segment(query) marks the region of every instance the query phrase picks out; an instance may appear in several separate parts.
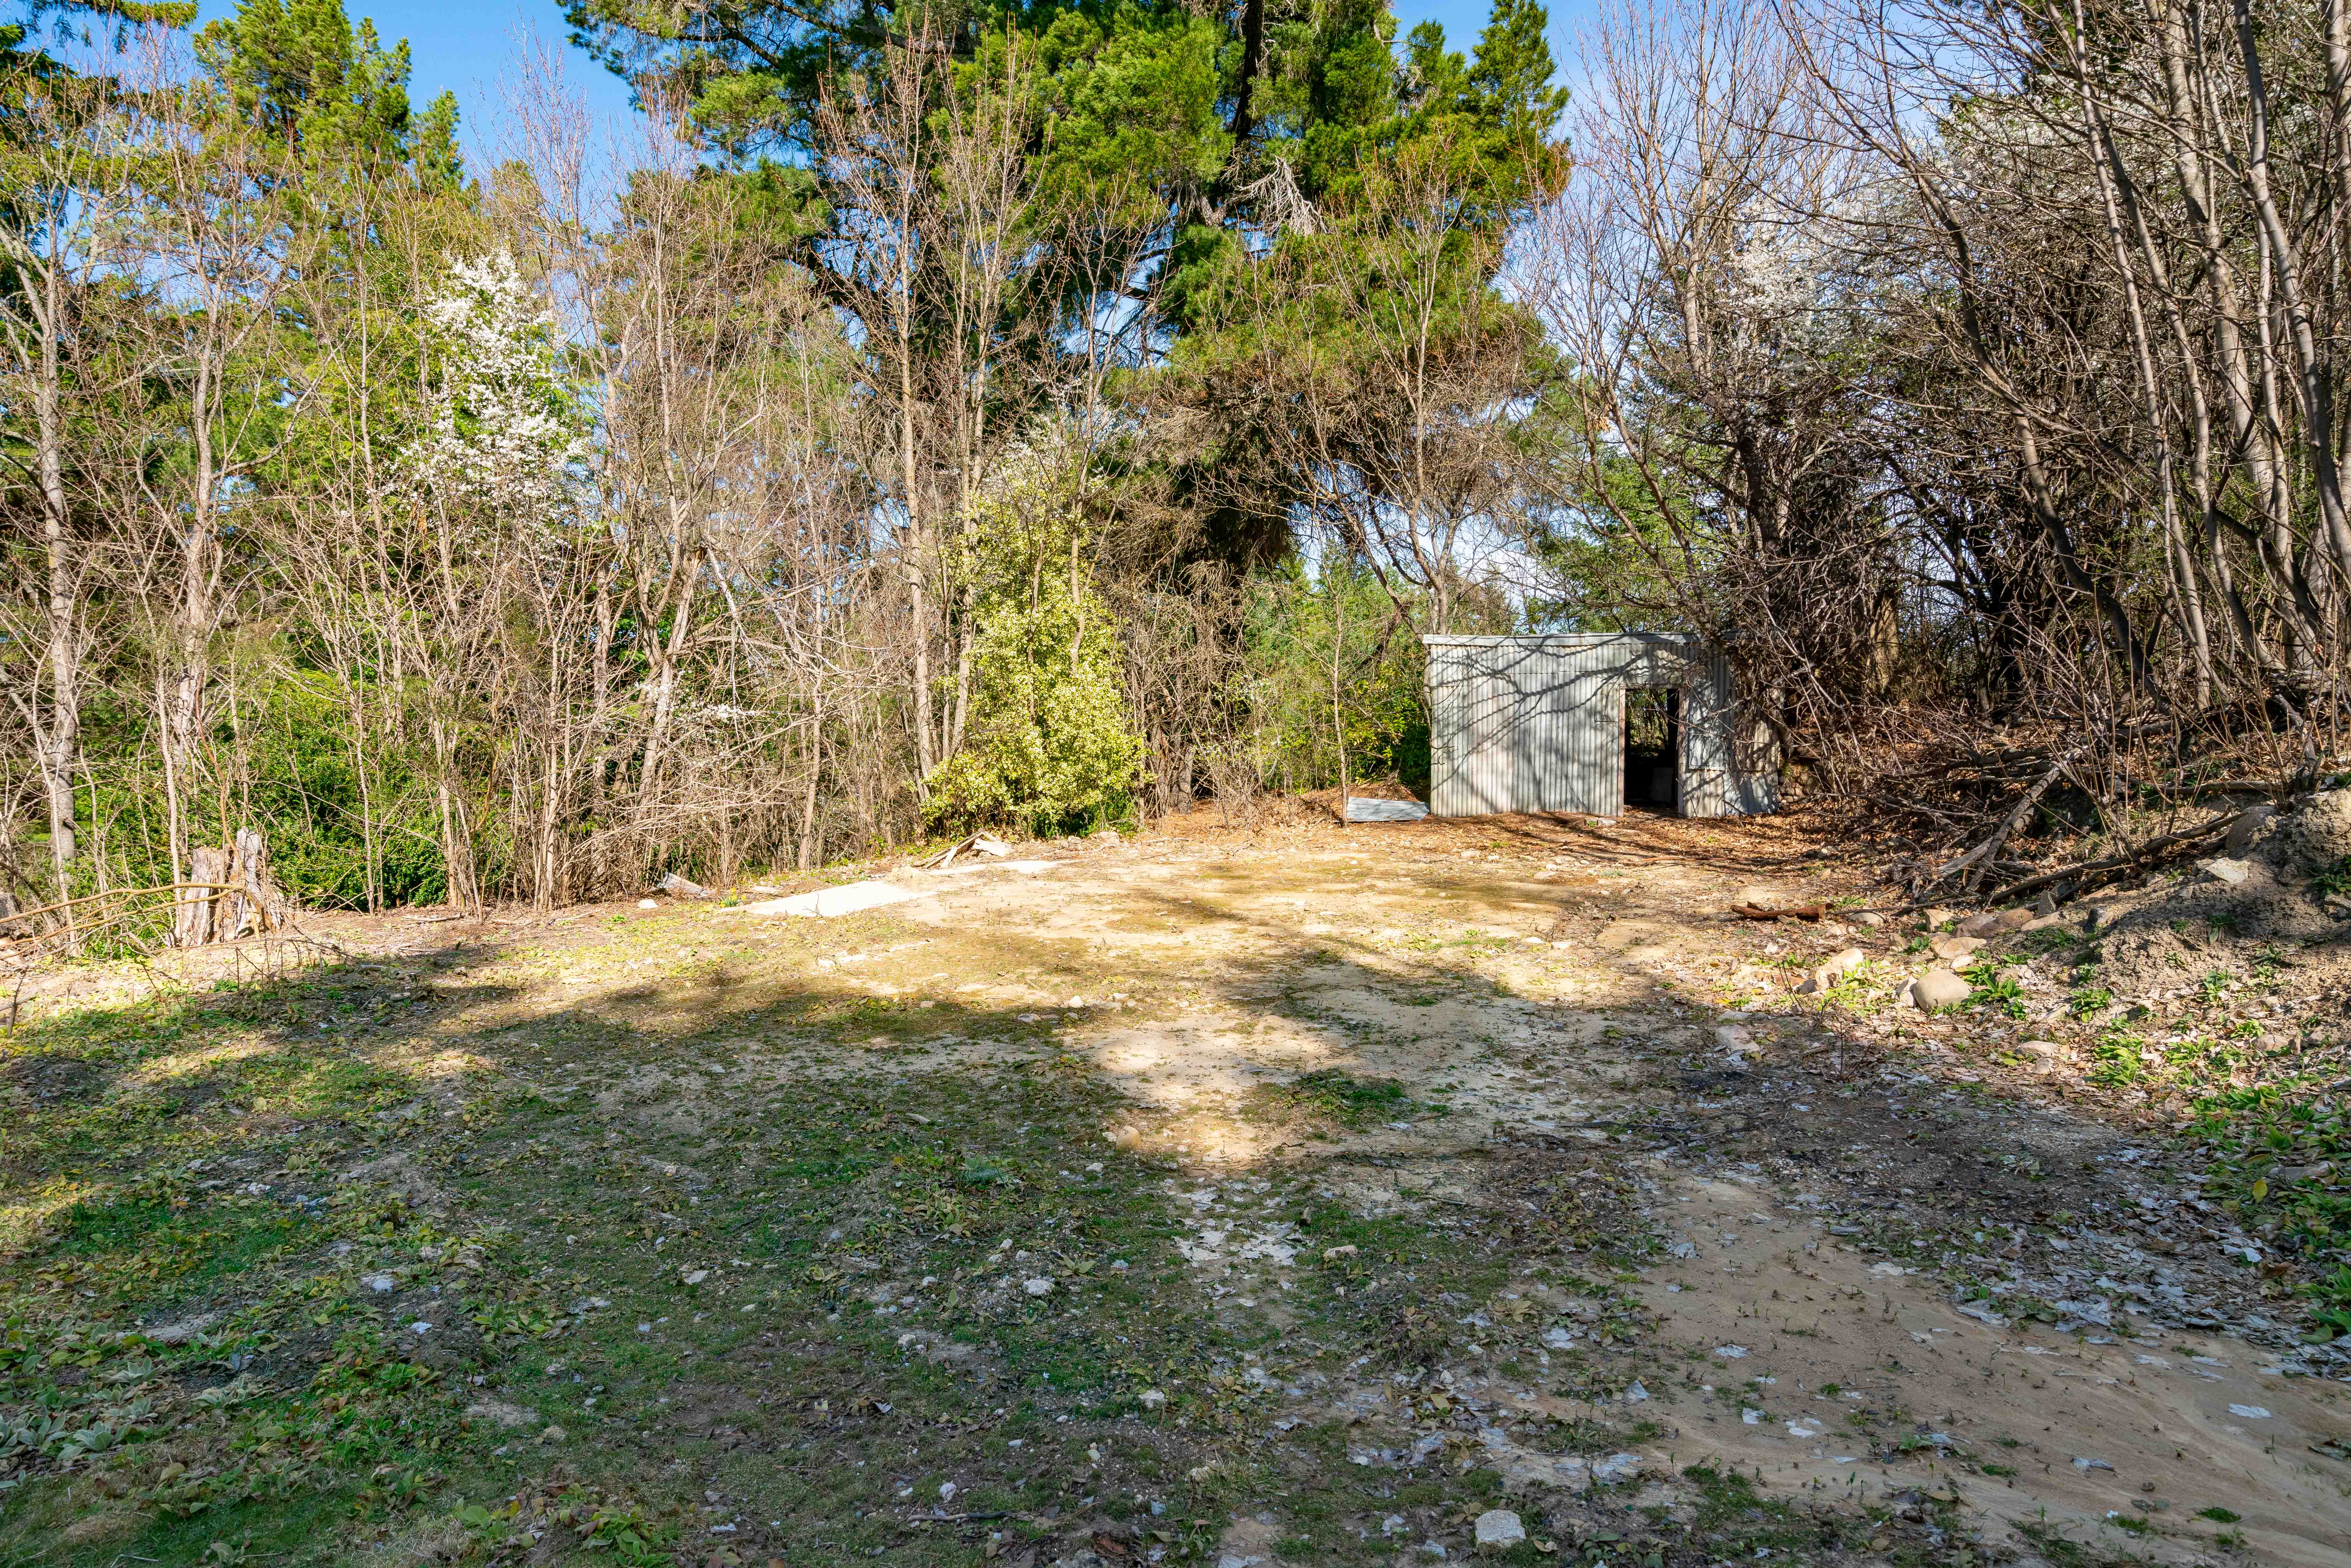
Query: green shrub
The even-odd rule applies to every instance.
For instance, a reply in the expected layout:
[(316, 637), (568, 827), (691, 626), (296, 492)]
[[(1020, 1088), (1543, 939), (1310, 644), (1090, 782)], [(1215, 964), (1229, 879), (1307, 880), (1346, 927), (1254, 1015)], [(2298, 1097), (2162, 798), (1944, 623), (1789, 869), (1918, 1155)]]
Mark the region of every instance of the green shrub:
[(1072, 443), (1052, 439), (1012, 453), (998, 483), (983, 491), (967, 512), (967, 531), (957, 566), (975, 591), (970, 728), (961, 751), (931, 772), (925, 816), (935, 828), (952, 830), (1009, 823), (1049, 834), (1126, 818), (1144, 747), (1133, 724), (1122, 688), (1117, 622), (1083, 572), (1082, 459)]

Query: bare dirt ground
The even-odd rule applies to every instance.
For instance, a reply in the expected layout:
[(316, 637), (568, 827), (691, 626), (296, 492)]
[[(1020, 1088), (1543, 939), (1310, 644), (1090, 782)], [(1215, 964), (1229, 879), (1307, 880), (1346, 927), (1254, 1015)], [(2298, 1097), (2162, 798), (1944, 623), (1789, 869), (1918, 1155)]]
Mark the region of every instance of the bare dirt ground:
[[(1468, 1555), (1485, 1519), (1508, 1556), (1663, 1566), (1759, 1558), (1862, 1563), (2351, 1563), (2351, 1357), (2309, 1342), (2292, 1270), (2244, 1215), (2210, 1201), (2176, 1103), (2141, 1083), (2095, 1082), (2099, 1035), (2053, 974), (2083, 915), (1998, 937), (2022, 963), (1991, 1005), (1927, 1016), (1892, 998), (1936, 958), (1917, 919), (1864, 917), (1864, 867), (1826, 823), (1520, 819), (1350, 827), (1307, 819), (1242, 831), (1204, 811), (1132, 841), (1025, 845), (1015, 866), (861, 868), (919, 896), (841, 919), (789, 919), (692, 900), (473, 921), (317, 916), (303, 924), (344, 981), (314, 1030), (408, 1086), (395, 1113), (428, 1129), (520, 1092), (543, 1108), (572, 1198), (507, 1199), (503, 1221), (542, 1248), (521, 1261), (611, 1298), (602, 1413), (557, 1355), (472, 1355), (466, 1431), (561, 1422), (607, 1435), (550, 1484), (542, 1438), (515, 1475), (474, 1458), (540, 1560), (594, 1533), (532, 1492), (630, 1472), (632, 1449), (688, 1435), (665, 1471), (677, 1562), (1210, 1560), (1226, 1568)], [(829, 1178), (778, 1130), (820, 1098), (900, 1151), (770, 1249), (705, 1234), (734, 1181), (750, 1215)], [(392, 1135), (321, 1158), (465, 1236), (464, 1157)], [(378, 1508), (352, 1561), (503, 1560), (491, 1525), (454, 1535), (439, 1508)], [(0, 1214), (0, 1250), (37, 1262), (87, 1188), (16, 1175)], [(633, 1364), (685, 1277), (711, 1319), (740, 1270), (742, 1333)], [(89, 967), (27, 988), (34, 1020), (124, 1008), (152, 975)], [(16, 1511), (15, 1548), (78, 1527), (99, 1562), (141, 1540), (133, 1486), (110, 1528), (68, 1524), (55, 1499)], [(206, 1071), (222, 1051), (285, 1049), (284, 1023), (144, 1061), (150, 1087)], [(631, 1213), (607, 1281), (570, 1228), (601, 1189)], [(66, 1055), (1, 1060), (26, 1106), (75, 1092)], [(308, 960), (285, 950), (184, 958), (180, 986)], [(1729, 917), (1740, 901), (1832, 905), (1818, 924)], [(1028, 1136), (1059, 1105), (1048, 1142), (984, 1146), (958, 1117)], [(1813, 995), (1795, 989), (1823, 959), (1855, 947), (1860, 963)], [(2278, 990), (2247, 987), (2228, 1004), (2268, 1031)], [(1046, 1331), (1102, 1341), (1068, 1363), (1038, 1359)], [(806, 1470), (873, 1471), (818, 1498)], [(857, 1379), (910, 1367), (895, 1395)]]

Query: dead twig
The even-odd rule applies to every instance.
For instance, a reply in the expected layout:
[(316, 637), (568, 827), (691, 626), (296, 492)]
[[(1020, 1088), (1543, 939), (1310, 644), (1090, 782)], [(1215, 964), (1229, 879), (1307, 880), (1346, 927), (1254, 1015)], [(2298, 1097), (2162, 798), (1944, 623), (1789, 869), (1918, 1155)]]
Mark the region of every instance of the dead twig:
[(1985, 903), (1996, 904), (2069, 880), (2101, 879), (2115, 873), (2152, 869), (2158, 860), (2168, 860), (2197, 845), (2222, 836), (2240, 813), (2232, 810), (2216, 816), (2197, 826), (2144, 841), (2125, 854), (2096, 861), (2081, 862), (2040, 873), (2005, 886), (1986, 896)]

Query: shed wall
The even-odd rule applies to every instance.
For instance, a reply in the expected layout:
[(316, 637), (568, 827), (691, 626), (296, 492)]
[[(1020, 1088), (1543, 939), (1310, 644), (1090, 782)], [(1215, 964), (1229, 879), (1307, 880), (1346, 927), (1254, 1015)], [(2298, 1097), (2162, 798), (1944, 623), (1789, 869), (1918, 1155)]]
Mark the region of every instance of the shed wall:
[(1431, 724), (1433, 815), (1461, 816), (1512, 811), (1614, 814), (1622, 810), (1623, 704), (1628, 688), (1678, 687), (1683, 691), (1679, 797), (1684, 816), (1712, 817), (1768, 811), (1776, 807), (1776, 778), (1754, 746), (1736, 745), (1737, 700), (1729, 660), (1686, 636), (1626, 633), (1522, 637), (1426, 639)]

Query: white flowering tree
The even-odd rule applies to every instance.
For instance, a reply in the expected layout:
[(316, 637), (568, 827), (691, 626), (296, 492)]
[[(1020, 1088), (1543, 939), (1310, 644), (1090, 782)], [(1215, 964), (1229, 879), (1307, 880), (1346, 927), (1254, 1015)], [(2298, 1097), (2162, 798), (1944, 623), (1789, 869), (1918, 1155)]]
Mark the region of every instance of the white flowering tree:
[(437, 342), (439, 376), (427, 430), (411, 450), (412, 468), (427, 495), (444, 508), (485, 512), (504, 519), (548, 519), (569, 504), (576, 465), (586, 449), (578, 412), (557, 371), (551, 319), (525, 282), (510, 254), (501, 250), (476, 260), (454, 261), (446, 288), (428, 304), (428, 320)]
[[(597, 557), (575, 523), (586, 444), (581, 411), (559, 371), (553, 322), (507, 253), (453, 262), (446, 285), (427, 305), (428, 361), (436, 372), (424, 424), (404, 455), (420, 533), (418, 612), (408, 631), (412, 660), (425, 677), (423, 695), (451, 903), (479, 905), (486, 865), (502, 856), (525, 863), (531, 886), (552, 887), (560, 787), (586, 740), (571, 712), (586, 629), (575, 624)], [(498, 788), (530, 805), (508, 815), (508, 833), (485, 842), (485, 821)]]

